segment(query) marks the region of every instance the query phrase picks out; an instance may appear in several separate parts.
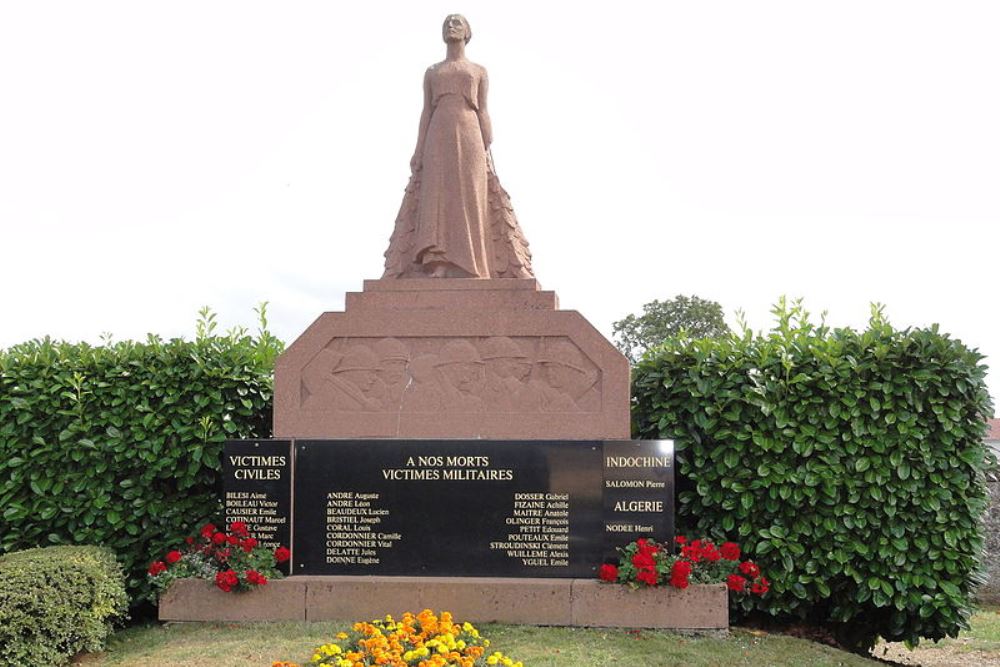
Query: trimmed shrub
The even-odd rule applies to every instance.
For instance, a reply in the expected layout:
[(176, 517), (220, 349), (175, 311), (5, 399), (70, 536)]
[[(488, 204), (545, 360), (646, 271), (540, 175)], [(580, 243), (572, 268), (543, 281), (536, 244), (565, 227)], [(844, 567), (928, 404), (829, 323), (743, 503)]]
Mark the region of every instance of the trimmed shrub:
[(992, 413), (981, 355), (933, 328), (895, 331), (875, 306), (866, 332), (811, 325), (799, 302), (789, 307), (782, 301), (775, 309), (777, 326), (769, 335), (745, 333), (715, 340), (672, 340), (652, 351), (634, 368), (634, 431), (639, 438), (675, 438), (678, 470), (678, 520), (680, 529), (721, 539), (736, 535), (772, 579), (771, 593), (763, 600), (743, 600), (743, 611), (759, 608), (773, 615), (802, 618), (831, 627), (845, 644), (862, 650), (880, 636), (894, 642), (953, 636), (965, 628), (983, 540), (978, 522), (985, 505), (984, 471), (989, 455), (983, 443), (986, 416)]
[(61, 546), (10, 553), (0, 557), (0, 665), (51, 665), (66, 664), (77, 652), (100, 650), (111, 633), (113, 622), (123, 619), (127, 604), (124, 577), (120, 566), (109, 550), (90, 546)]
[(214, 335), (214, 316), (203, 310), (196, 341), (172, 340), (167, 343), (152, 335), (145, 343), (123, 342), (96, 347), (45, 340), (28, 342), (0, 353), (0, 552), (56, 544), (96, 544), (110, 547), (127, 570), (129, 593), (141, 599), (151, 594), (144, 570), (154, 555), (177, 543), (220, 511), (222, 443), (228, 438), (269, 437), (273, 360), (283, 346), (267, 332), (262, 308), (262, 331), (255, 338), (238, 329), (225, 336)]

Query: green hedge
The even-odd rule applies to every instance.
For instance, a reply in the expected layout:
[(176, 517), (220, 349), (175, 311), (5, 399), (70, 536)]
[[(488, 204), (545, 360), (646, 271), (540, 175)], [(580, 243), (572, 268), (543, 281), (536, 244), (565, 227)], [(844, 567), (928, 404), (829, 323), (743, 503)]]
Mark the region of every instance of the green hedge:
[(100, 651), (111, 632), (113, 622), (123, 619), (127, 605), (123, 573), (112, 553), (104, 548), (82, 546), (76, 547), (65, 546), (28, 550), (0, 556), (0, 664), (25, 666), (66, 664), (78, 651)]
[(992, 414), (981, 355), (933, 328), (895, 331), (875, 307), (866, 332), (812, 326), (799, 303), (789, 307), (783, 301), (774, 309), (779, 323), (768, 335), (745, 333), (718, 340), (672, 340), (648, 354), (634, 369), (634, 427), (638, 438), (675, 438), (679, 473), (678, 520), (681, 531), (740, 540), (773, 581), (772, 592), (760, 602), (746, 600), (746, 612), (754, 605), (774, 615), (799, 617), (832, 627), (844, 642), (862, 649), (879, 636), (899, 642), (956, 635), (966, 624), (982, 542), (978, 521), (985, 504), (984, 469), (989, 456), (983, 443), (986, 416)]
[(215, 335), (213, 316), (204, 311), (195, 342), (174, 339), (166, 342), (152, 336), (144, 343), (124, 342), (95, 347), (42, 340), (22, 344), (0, 353), (0, 552), (57, 544), (96, 544), (110, 547), (127, 570), (130, 592), (141, 599), (151, 593), (145, 580), (145, 565), (219, 511), (221, 448), (225, 438), (269, 437), (273, 360), (282, 345), (268, 333), (262, 310), (262, 332), (252, 337), (240, 329), (224, 336)]

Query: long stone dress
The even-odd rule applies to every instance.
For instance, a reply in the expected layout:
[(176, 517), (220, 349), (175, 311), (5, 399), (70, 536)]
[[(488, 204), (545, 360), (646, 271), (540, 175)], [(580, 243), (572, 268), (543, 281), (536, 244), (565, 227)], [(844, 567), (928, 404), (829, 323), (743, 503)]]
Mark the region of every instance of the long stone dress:
[(433, 266), (447, 265), (450, 276), (492, 278), (532, 278), (528, 245), (518, 225), (508, 196), (494, 173), (483, 142), (478, 111), (480, 87), (486, 85), (486, 69), (466, 60), (440, 62), (427, 69), (426, 78), (431, 114), (421, 157), (422, 167), (411, 176), (386, 256), (385, 277), (426, 277)]

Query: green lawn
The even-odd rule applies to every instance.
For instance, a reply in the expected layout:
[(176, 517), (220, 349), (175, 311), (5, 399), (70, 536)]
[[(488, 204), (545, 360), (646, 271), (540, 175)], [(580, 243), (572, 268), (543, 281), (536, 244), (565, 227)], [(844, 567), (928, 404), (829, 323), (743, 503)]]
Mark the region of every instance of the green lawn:
[[(676, 665), (703, 666), (756, 666), (807, 665), (819, 667), (875, 666), (880, 663), (805, 640), (736, 628), (727, 636), (691, 636), (661, 631), (640, 631), (570, 628), (549, 628), (483, 624), (479, 630), (494, 643), (491, 647), (524, 662), (527, 667), (592, 667), (612, 665), (651, 667)], [(290, 623), (226, 624), (192, 623), (133, 627), (117, 633), (105, 653), (80, 657), (78, 663), (91, 667), (120, 665), (137, 666), (208, 667), (269, 665), (275, 660), (307, 661), (314, 647), (331, 640), (335, 633), (346, 628), (344, 623)], [(897, 644), (881, 645), (874, 651), (877, 657), (904, 663), (935, 666), (956, 665), (1000, 665), (1000, 608), (983, 609), (972, 618), (973, 631), (957, 639), (923, 644), (913, 653)]]
[[(480, 629), (493, 643), (492, 648), (524, 662), (527, 667), (582, 667), (620, 665), (651, 667), (683, 664), (692, 666), (739, 665), (757, 666), (786, 665), (845, 666), (869, 666), (877, 663), (827, 647), (794, 638), (735, 630), (727, 637), (692, 637), (666, 632), (568, 628), (541, 628), (524, 626), (482, 625)], [(128, 629), (117, 634), (105, 654), (88, 656), (79, 661), (89, 667), (120, 665), (139, 666), (168, 665), (180, 667), (270, 665), (273, 660), (307, 661), (313, 647), (331, 640), (332, 636), (346, 625), (331, 623), (264, 623), (241, 625), (215, 624), (190, 624), (154, 625)]]

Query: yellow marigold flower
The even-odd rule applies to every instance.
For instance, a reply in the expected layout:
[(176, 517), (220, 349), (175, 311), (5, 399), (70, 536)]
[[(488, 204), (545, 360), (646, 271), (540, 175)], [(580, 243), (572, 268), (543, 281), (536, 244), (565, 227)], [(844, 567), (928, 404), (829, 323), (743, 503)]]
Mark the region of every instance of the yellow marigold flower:
[(315, 663), (318, 663), (322, 661), (322, 656), (317, 653), (312, 656), (312, 660), (311, 661)]
[(347, 633), (343, 632), (339, 632), (338, 634), (337, 632), (336, 638), (342, 640), (347, 639), (348, 637)]
[(499, 661), (499, 659), (494, 655), (490, 655), (486, 660), (487, 665), (497, 665)]

